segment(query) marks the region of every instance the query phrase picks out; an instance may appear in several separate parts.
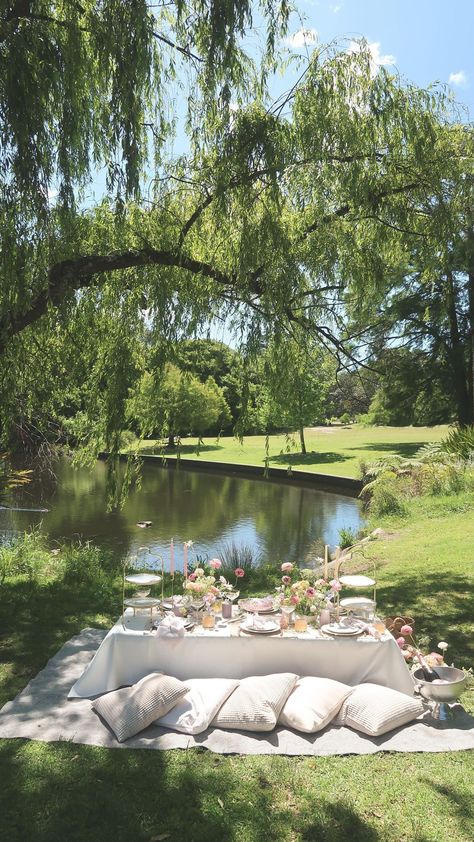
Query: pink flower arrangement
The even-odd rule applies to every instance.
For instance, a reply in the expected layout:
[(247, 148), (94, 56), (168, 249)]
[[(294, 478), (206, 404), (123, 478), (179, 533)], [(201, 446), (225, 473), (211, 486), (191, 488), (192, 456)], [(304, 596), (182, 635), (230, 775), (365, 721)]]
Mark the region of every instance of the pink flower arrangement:
[(217, 558), (212, 558), (209, 562), (210, 567), (216, 570), (220, 569), (222, 567), (222, 563), (221, 560)]
[(413, 632), (413, 628), (407, 624), (406, 624), (401, 627), (400, 631), (401, 635), (407, 637), (407, 636), (411, 636)]
[[(285, 575), (281, 576), (281, 584), (276, 589), (277, 593), (274, 601), (275, 607), (286, 606), (297, 606), (298, 613), (309, 614), (318, 614), (321, 609), (326, 606), (326, 595), (328, 586), (324, 579), (313, 580), (313, 571), (307, 570), (301, 571), (294, 563), (284, 562), (281, 566), (281, 570)], [(302, 576), (297, 580), (296, 575)]]

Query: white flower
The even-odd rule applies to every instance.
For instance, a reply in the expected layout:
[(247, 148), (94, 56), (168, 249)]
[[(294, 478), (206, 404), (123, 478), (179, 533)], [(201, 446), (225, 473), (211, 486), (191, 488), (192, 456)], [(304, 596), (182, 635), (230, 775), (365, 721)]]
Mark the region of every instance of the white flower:
[(318, 609), (316, 605), (312, 604), (310, 607), (310, 612), (312, 613), (316, 613)]
[(443, 641), (442, 641), (437, 644), (437, 648), (443, 652), (445, 652), (448, 647), (448, 643)]
[(192, 547), (194, 543), (192, 540), (188, 540), (188, 541), (184, 543), (184, 547), (185, 546), (188, 548)]

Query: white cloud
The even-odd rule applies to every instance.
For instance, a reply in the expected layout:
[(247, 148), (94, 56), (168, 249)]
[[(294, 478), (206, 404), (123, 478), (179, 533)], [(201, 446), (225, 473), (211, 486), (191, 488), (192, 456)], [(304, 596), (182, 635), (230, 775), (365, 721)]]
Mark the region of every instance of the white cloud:
[[(390, 54), (381, 55), (380, 46), (380, 42), (372, 42), (367, 45), (371, 56), (370, 60), (371, 74), (375, 77), (380, 66), (388, 66), (396, 64), (396, 57)], [(347, 50), (348, 53), (360, 53), (362, 44), (358, 41), (351, 41)]]
[(467, 75), (463, 69), (455, 73), (451, 73), (449, 77), (449, 83), (455, 86), (464, 87), (467, 85)]
[(333, 14), (337, 14), (342, 8), (342, 5), (340, 4), (333, 3), (329, 5), (329, 9)]
[(315, 29), (304, 29), (304, 28), (297, 31), (292, 35), (285, 39), (286, 45), (293, 49), (298, 49), (302, 47), (311, 45), (316, 43), (317, 39), (317, 33)]

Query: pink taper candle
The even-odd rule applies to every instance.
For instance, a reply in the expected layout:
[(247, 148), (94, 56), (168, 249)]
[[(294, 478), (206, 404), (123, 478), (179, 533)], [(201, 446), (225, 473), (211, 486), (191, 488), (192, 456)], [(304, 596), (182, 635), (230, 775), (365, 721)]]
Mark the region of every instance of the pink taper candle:
[(173, 539), (171, 539), (170, 550), (170, 576), (174, 576), (175, 569), (174, 556), (174, 544)]
[(188, 576), (188, 547), (186, 543), (184, 545), (184, 555), (183, 570), (183, 574), (186, 580)]

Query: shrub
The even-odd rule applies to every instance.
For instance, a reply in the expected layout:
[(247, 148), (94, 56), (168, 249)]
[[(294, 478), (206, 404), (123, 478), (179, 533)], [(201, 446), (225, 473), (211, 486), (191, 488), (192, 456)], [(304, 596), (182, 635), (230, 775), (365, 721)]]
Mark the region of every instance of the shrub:
[(407, 508), (400, 493), (396, 485), (396, 479), (392, 476), (386, 476), (381, 478), (373, 484), (369, 506), (371, 514), (377, 517), (388, 515), (397, 515), (404, 516), (407, 512)]
[(52, 559), (47, 547), (45, 538), (37, 528), (26, 532), (0, 547), (0, 583), (4, 582), (7, 577), (25, 576), (31, 581), (35, 581), (43, 575), (49, 574), (53, 565)]
[(448, 453), (454, 454), (465, 460), (469, 460), (474, 458), (474, 426), (458, 427), (451, 430), (446, 438), (441, 441), (441, 445), (444, 451)]
[(243, 544), (238, 546), (233, 540), (222, 545), (217, 553), (222, 562), (222, 567), (220, 573), (231, 582), (234, 582), (235, 577), (234, 572), (236, 568), (242, 568), (245, 572), (245, 576), (239, 581), (239, 585), (245, 585), (253, 576), (253, 571), (258, 567), (261, 562), (261, 557), (251, 546)]
[(357, 539), (356, 532), (350, 528), (342, 527), (339, 531), (339, 545), (341, 549), (345, 549), (354, 545)]

